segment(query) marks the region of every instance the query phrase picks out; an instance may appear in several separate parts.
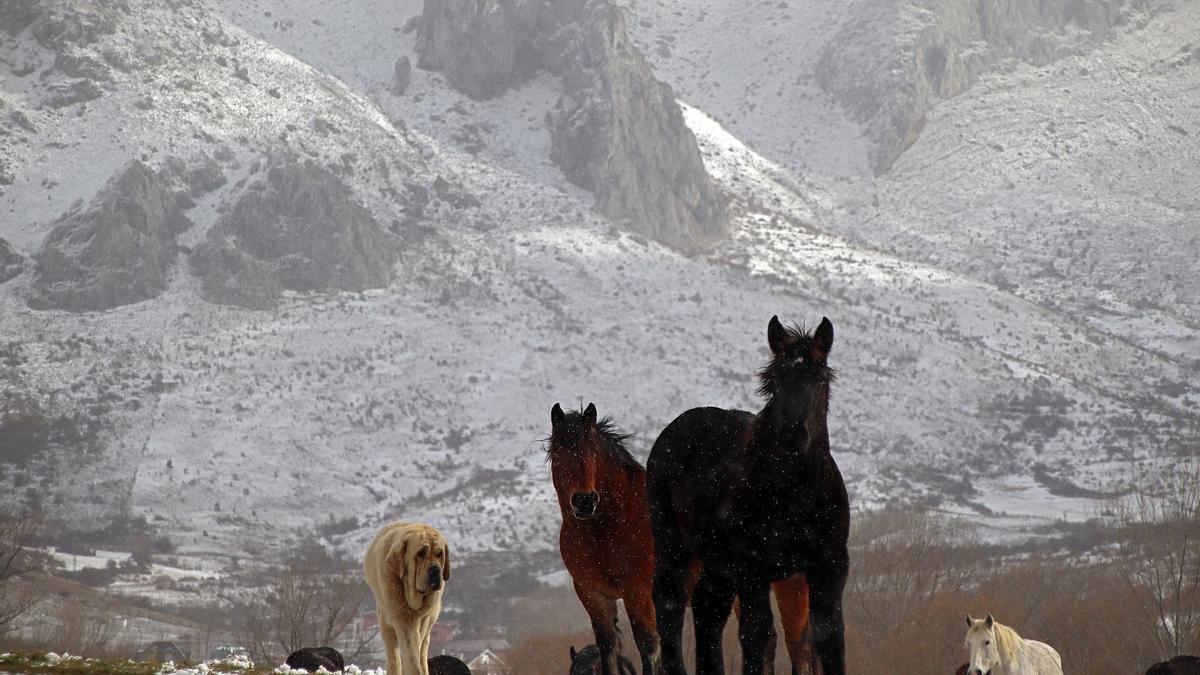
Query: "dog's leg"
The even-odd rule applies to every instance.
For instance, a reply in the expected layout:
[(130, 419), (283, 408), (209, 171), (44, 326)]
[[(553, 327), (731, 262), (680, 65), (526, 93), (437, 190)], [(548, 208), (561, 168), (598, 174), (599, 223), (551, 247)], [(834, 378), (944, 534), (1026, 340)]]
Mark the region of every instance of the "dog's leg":
[[(396, 632), (390, 625), (381, 621), (380, 624), (380, 635), (383, 641), (385, 648), (387, 663), (387, 675), (402, 675), (401, 670), (400, 654), (398, 646), (398, 641)], [(377, 616), (382, 618), (384, 616), (382, 611), (377, 611)]]
[(656, 629), (656, 620), (649, 585), (638, 589), (625, 597), (625, 607), (629, 617), (635, 642), (640, 654), (642, 663), (642, 675), (657, 675), (660, 660), (659, 641)]
[(601, 675), (620, 675), (618, 661), (620, 651), (619, 636), (617, 628), (617, 611), (615, 599), (605, 597), (576, 583), (575, 588), (577, 595), (590, 617), (593, 630), (600, 653)]
[(721, 637), (730, 612), (735, 594), (731, 584), (726, 580), (703, 570), (692, 594), (692, 603), (696, 645), (696, 671), (698, 675), (723, 675), (724, 667), (722, 654)]
[(399, 635), (399, 648), (401, 660), (401, 675), (428, 675), (428, 663), (421, 659), (421, 647), (422, 639), (420, 633), (421, 620), (417, 619), (404, 633)]

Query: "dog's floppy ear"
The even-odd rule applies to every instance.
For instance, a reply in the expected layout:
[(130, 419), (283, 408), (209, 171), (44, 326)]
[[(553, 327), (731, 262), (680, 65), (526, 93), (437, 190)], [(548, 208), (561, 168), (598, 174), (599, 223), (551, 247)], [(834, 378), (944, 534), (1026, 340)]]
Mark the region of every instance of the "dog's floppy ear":
[(450, 579), (450, 547), (447, 541), (446, 543), (445, 552), (444, 564), (442, 568), (442, 579), (444, 583)]
[(408, 537), (404, 536), (401, 540), (398, 546), (394, 544), (386, 557), (386, 564), (400, 579), (404, 579), (407, 575), (407, 571), (406, 556), (408, 544)]

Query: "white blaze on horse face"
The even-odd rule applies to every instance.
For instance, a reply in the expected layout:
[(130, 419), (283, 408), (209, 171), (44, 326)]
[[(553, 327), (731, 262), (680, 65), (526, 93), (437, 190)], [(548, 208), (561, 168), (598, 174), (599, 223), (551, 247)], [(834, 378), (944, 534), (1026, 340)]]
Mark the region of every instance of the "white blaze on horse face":
[(973, 624), (968, 630), (966, 638), (970, 656), (968, 675), (986, 675), (995, 666), (999, 663), (999, 655), (993, 631), (985, 626), (985, 620), (975, 620)]

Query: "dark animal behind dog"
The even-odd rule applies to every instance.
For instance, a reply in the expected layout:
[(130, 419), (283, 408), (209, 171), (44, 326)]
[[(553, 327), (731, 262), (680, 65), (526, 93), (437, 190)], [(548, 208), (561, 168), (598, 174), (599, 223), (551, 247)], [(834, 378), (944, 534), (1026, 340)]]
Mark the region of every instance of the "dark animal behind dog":
[[(573, 646), (570, 648), (571, 664), (569, 675), (601, 675), (601, 663), (599, 647), (595, 644), (590, 644), (577, 652)], [(622, 655), (619, 659), (619, 669), (620, 675), (637, 675), (637, 671), (630, 659)]]
[(1179, 655), (1168, 661), (1156, 663), (1147, 670), (1145, 675), (1200, 675), (1200, 657), (1185, 655)]
[(447, 655), (433, 657), (428, 660), (429, 675), (471, 675), (471, 671), (466, 664), (457, 658)]
[(316, 672), (321, 667), (330, 672), (340, 672), (344, 670), (344, 661), (342, 656), (336, 649), (329, 647), (306, 647), (295, 651), (286, 658), (286, 665), (293, 669), (304, 670), (310, 672)]

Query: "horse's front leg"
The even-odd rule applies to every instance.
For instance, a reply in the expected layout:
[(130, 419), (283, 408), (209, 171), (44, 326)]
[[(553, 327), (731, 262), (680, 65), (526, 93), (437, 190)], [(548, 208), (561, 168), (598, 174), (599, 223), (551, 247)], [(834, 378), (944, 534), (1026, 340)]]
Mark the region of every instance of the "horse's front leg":
[(821, 675), (845, 675), (845, 652), (842, 596), (846, 582), (848, 565), (843, 564), (820, 570), (807, 574), (810, 593), (810, 618), (814, 649), (821, 666)]
[(773, 629), (773, 616), (770, 604), (770, 583), (766, 580), (747, 579), (739, 583), (737, 591), (741, 612), (738, 631), (743, 657), (743, 675), (763, 675), (765, 670), (764, 657)]
[(722, 634), (729, 615), (735, 594), (733, 586), (729, 581), (705, 570), (701, 572), (699, 580), (692, 594), (692, 604), (696, 646), (696, 667), (697, 675), (723, 675)]
[(635, 642), (640, 654), (642, 663), (642, 675), (657, 675), (660, 661), (659, 640), (656, 628), (656, 618), (649, 583), (629, 594), (624, 598), (626, 611), (629, 617)]
[(620, 652), (617, 625), (617, 609), (615, 599), (606, 597), (596, 591), (586, 588), (576, 581), (574, 585), (578, 597), (589, 615), (595, 638), (600, 653), (601, 675), (620, 675), (618, 661)]

